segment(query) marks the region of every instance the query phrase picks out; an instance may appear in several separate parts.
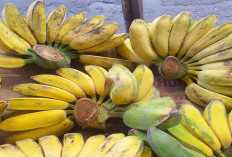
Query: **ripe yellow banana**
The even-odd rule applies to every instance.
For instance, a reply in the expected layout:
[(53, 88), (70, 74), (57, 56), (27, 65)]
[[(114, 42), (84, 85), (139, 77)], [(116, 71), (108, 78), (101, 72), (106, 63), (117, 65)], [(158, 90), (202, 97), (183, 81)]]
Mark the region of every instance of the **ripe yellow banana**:
[(71, 41), (77, 37), (79, 37), (84, 34), (91, 31), (92, 30), (98, 27), (103, 25), (104, 23), (105, 17), (102, 15), (98, 15), (96, 16), (91, 18), (87, 20), (79, 25), (78, 25), (70, 31), (62, 38), (61, 43), (64, 45), (68, 45)]
[(26, 65), (27, 61), (27, 60), (20, 58), (13, 57), (9, 56), (3, 55), (0, 54), (0, 67), (3, 68), (11, 69), (20, 68)]
[(97, 136), (92, 136), (88, 138), (83, 148), (78, 156), (79, 157), (90, 157), (91, 153), (92, 155), (94, 151), (104, 142), (105, 138), (105, 136), (103, 135), (95, 135)]
[(30, 139), (25, 139), (23, 140), (18, 141), (17, 140), (16, 145), (26, 156), (31, 157), (44, 157), (43, 152), (39, 146), (34, 140)]
[(201, 140), (208, 145), (211, 149), (219, 154), (221, 154), (220, 148), (221, 150), (221, 144), (220, 142), (214, 133), (210, 128), (204, 119), (202, 115), (199, 110), (195, 108), (192, 104), (188, 103), (182, 105), (180, 111), (182, 114), (182, 120), (181, 122), (184, 126), (189, 131), (195, 136)]
[(7, 44), (5, 44), (3, 40), (0, 38), (0, 45), (1, 55), (9, 55), (7, 54), (19, 55), (17, 51), (14, 50), (7, 46)]
[(152, 72), (147, 66), (143, 65), (140, 65), (134, 70), (133, 75), (135, 76), (137, 83), (137, 91), (135, 97), (133, 99), (134, 102), (140, 101), (141, 100), (146, 96), (153, 86), (154, 82), (154, 77)]
[(15, 146), (10, 144), (3, 144), (5, 145), (0, 145), (0, 156), (3, 157), (26, 157), (26, 155)]
[(81, 151), (84, 145), (84, 140), (81, 134), (79, 133), (67, 133), (69, 134), (65, 134), (63, 138), (63, 144), (62, 153), (61, 157), (74, 157), (79, 156), (79, 154)]
[(57, 36), (55, 42), (56, 44), (60, 44), (63, 37), (69, 32), (75, 28), (83, 22), (84, 22), (86, 18), (86, 14), (85, 12), (81, 12), (81, 13), (76, 14), (69, 18), (60, 28)]
[(130, 157), (140, 157), (143, 151), (143, 140), (136, 136), (127, 136), (117, 141), (115, 144), (104, 156), (105, 157), (121, 156)]
[(2, 12), (2, 16), (5, 23), (15, 32), (22, 38), (32, 45), (36, 45), (37, 43), (37, 42), (31, 31), (28, 26), (23, 17), (17, 8), (12, 4), (8, 4), (3, 8)]
[(121, 69), (121, 68), (114, 67), (109, 70), (109, 77), (113, 82), (112, 86), (111, 87), (109, 95), (110, 97), (114, 103), (119, 105), (126, 104), (130, 103), (133, 99), (137, 92), (137, 82), (135, 76), (130, 72), (126, 70)]
[(46, 38), (47, 38), (46, 41), (48, 43), (52, 43), (56, 38), (59, 32), (59, 28), (60, 28), (62, 24), (65, 19), (66, 15), (66, 8), (65, 6), (61, 6), (59, 7), (52, 12), (50, 14), (48, 17), (46, 24), (47, 23), (46, 29), (47, 27)]
[(197, 25), (197, 20), (195, 20), (191, 18), (191, 22), (189, 27), (188, 30), (188, 31), (195, 27), (196, 23)]
[(146, 100), (150, 100), (155, 99), (160, 97), (160, 93), (158, 89), (154, 86), (153, 86), (147, 94), (147, 95), (143, 97), (140, 101)]
[(95, 91), (95, 87), (94, 82), (92, 78), (86, 74), (78, 70), (70, 68), (61, 68), (56, 71), (57, 74), (70, 80), (77, 84), (86, 94), (90, 96), (94, 96), (96, 92)]
[(230, 129), (228, 124), (226, 110), (224, 105), (220, 99), (215, 99), (210, 102), (205, 109), (203, 114), (204, 118), (221, 143), (222, 147), (225, 148), (229, 147), (231, 144), (232, 139)]
[(110, 37), (110, 38), (103, 42), (97, 45), (87, 49), (77, 51), (79, 52), (77, 53), (93, 52), (95, 53), (107, 51), (116, 47), (121, 44), (122, 44), (123, 41), (127, 39), (128, 35), (127, 33), (122, 33), (118, 34), (115, 34)]
[(155, 50), (159, 55), (160, 56), (164, 58), (167, 57), (168, 53), (168, 51), (169, 37), (172, 24), (172, 19), (170, 15), (164, 15), (155, 19), (151, 24), (149, 28), (151, 41), (153, 46)]
[(130, 27), (130, 31), (129, 33), (131, 45), (135, 53), (140, 57), (144, 59), (151, 60), (158, 60), (158, 56), (152, 46), (150, 37), (148, 28), (147, 27), (144, 21), (140, 19), (138, 19), (133, 21)]
[(13, 117), (9, 118), (5, 120), (0, 123), (0, 128), (1, 130), (10, 131), (21, 131), (39, 128), (50, 126), (57, 124), (61, 122), (66, 118), (66, 114), (65, 110), (50, 110), (48, 111), (42, 111), (31, 113), (26, 114)]
[(217, 20), (216, 16), (214, 15), (210, 15), (206, 17), (205, 17), (198, 22), (197, 23), (194, 28), (193, 26), (192, 28), (186, 35), (184, 39), (178, 52), (177, 58), (179, 59), (186, 54), (186, 52), (190, 49), (192, 45), (204, 35), (213, 27)]
[(42, 75), (37, 75), (30, 77), (34, 80), (42, 84), (48, 85), (60, 88), (70, 93), (79, 98), (87, 97), (86, 96), (86, 95), (80, 87), (72, 81), (69, 81), (71, 80), (59, 76), (46, 74), (40, 74)]
[(112, 134), (106, 138), (104, 142), (100, 145), (99, 146), (91, 155), (93, 156), (100, 157), (105, 155), (115, 144), (115, 143), (126, 136), (122, 133), (118, 133), (116, 134)]
[(54, 135), (59, 136), (69, 131), (74, 126), (74, 122), (67, 118), (65, 120), (57, 124), (50, 126), (37, 129), (29, 130), (30, 131), (15, 132), (6, 137), (5, 140), (6, 143), (15, 143), (16, 141), (25, 139), (30, 138), (34, 140), (38, 140), (40, 137), (48, 135)]
[(181, 123), (173, 127), (167, 129), (167, 132), (177, 139), (179, 141), (186, 147), (190, 148), (199, 152), (203, 154), (208, 157), (213, 155), (213, 151), (205, 144), (199, 139), (192, 134), (191, 134)]
[(65, 101), (70, 102), (75, 102), (77, 100), (75, 96), (63, 90), (56, 87), (45, 85), (35, 84), (31, 83), (27, 83), (25, 84), (21, 84), (13, 86), (12, 90), (13, 90), (19, 93), (24, 95), (37, 96), (51, 98)]
[(118, 29), (119, 26), (118, 23), (114, 22), (114, 23), (107, 24), (96, 28), (89, 32), (80, 36), (81, 37), (77, 37), (72, 40), (69, 45), (72, 49), (80, 50), (89, 48), (101, 43), (105, 41), (111, 37)]
[(228, 122), (231, 133), (232, 133), (232, 110), (228, 115)]
[(54, 109), (60, 110), (70, 107), (71, 104), (70, 104), (67, 102), (59, 100), (45, 98), (29, 97), (20, 97), (18, 98), (13, 98), (6, 100), (7, 108), (9, 110), (56, 110)]
[(46, 136), (39, 138), (38, 142), (40, 146), (43, 151), (44, 155), (47, 157), (51, 156), (54, 157), (61, 157), (62, 146), (59, 140), (56, 136), (52, 135), (48, 135), (50, 136)]
[(153, 155), (152, 151), (150, 147), (145, 145), (142, 153), (140, 157), (153, 157)]
[(190, 26), (191, 20), (191, 13), (187, 11), (186, 11), (179, 13), (173, 20), (169, 38), (168, 43), (169, 55), (174, 56), (175, 56), (180, 48), (181, 44), (184, 39), (185, 35), (186, 35), (188, 30)]
[(45, 6), (43, 1), (34, 1), (29, 7), (27, 13), (27, 23), (32, 32), (37, 40), (39, 44), (44, 44), (46, 40), (46, 21)]
[(3, 120), (13, 117), (26, 114), (36, 112), (38, 111), (24, 110), (14, 110), (16, 111), (12, 111), (7, 113), (3, 115), (2, 116), (2, 120)]
[(232, 61), (223, 61), (221, 62), (211, 63), (203, 65), (197, 66), (188, 66), (187, 64), (187, 68), (190, 70), (232, 70)]

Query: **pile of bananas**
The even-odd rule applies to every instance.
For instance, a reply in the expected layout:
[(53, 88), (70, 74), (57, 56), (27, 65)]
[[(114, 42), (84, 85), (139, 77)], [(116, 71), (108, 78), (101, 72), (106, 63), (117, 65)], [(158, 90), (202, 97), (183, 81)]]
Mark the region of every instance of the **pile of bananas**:
[(208, 104), (214, 98), (221, 98), (230, 111), (232, 108), (227, 106), (232, 104), (231, 94), (232, 78), (232, 62), (231, 58), (232, 54), (231, 47), (232, 49), (232, 22), (229, 22), (216, 27), (212, 28), (217, 20), (216, 15), (210, 15), (197, 22), (196, 20), (192, 19), (190, 12), (185, 11), (180, 13), (172, 20), (171, 15), (164, 15), (157, 18), (151, 23), (146, 23), (140, 19), (134, 20), (130, 27), (129, 38), (124, 41), (117, 49), (118, 53), (124, 58), (131, 61), (144, 64), (154, 64), (158, 66), (159, 73), (165, 78), (173, 80), (185, 77), (186, 75), (197, 80), (197, 82), (199, 90), (187, 87), (186, 92), (190, 99), (200, 105)]
[(0, 156), (3, 157), (51, 157), (49, 156), (58, 157), (104, 157), (113, 157), (113, 156), (117, 157), (121, 156), (128, 157), (152, 157), (152, 152), (150, 148), (144, 145), (143, 140), (136, 136), (126, 136), (122, 133), (112, 134), (107, 137), (103, 135), (97, 135), (89, 137), (85, 142), (81, 134), (79, 133), (66, 133), (63, 138), (63, 144), (61, 144), (58, 138), (54, 135), (46, 136), (39, 138), (38, 143), (31, 139), (27, 139), (21, 140), (16, 142), (16, 146), (9, 144), (0, 145)]

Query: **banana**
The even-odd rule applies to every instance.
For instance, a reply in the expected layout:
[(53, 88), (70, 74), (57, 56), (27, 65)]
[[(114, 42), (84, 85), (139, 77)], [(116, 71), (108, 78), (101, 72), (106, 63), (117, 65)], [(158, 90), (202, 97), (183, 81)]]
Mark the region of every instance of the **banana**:
[(199, 139), (192, 134), (191, 134), (181, 123), (173, 127), (167, 129), (167, 132), (177, 139), (178, 141), (184, 145), (184, 146), (199, 152), (203, 154), (208, 157), (213, 155), (213, 151), (205, 144)]
[(67, 133), (69, 134), (65, 134), (63, 140), (63, 144), (62, 153), (61, 157), (74, 157), (79, 156), (79, 154), (82, 149), (84, 145), (84, 141), (82, 135), (79, 133)]
[(149, 92), (148, 92), (146, 96), (145, 96), (139, 101), (150, 100), (155, 99), (160, 97), (160, 93), (158, 89), (154, 86), (152, 86), (152, 87)]
[(114, 23), (107, 24), (96, 28), (91, 31), (84, 34), (79, 37), (74, 38), (70, 43), (69, 46), (73, 49), (79, 50), (84, 49), (86, 49), (97, 45), (105, 41), (111, 37), (118, 29), (119, 26), (118, 23), (114, 22)]
[(59, 29), (58, 35), (57, 36), (55, 40), (56, 45), (57, 44), (60, 44), (63, 37), (69, 32), (75, 28), (83, 22), (84, 22), (86, 18), (86, 14), (85, 12), (81, 12), (81, 13), (76, 14), (69, 18)]
[(95, 53), (107, 51), (116, 47), (121, 44), (122, 44), (123, 41), (127, 39), (128, 35), (127, 33), (121, 33), (119, 34), (115, 34), (110, 37), (110, 38), (103, 42), (97, 45), (90, 48), (85, 49), (83, 50), (79, 50), (78, 53), (94, 52)]
[(7, 112), (6, 114), (2, 115), (1, 119), (2, 117), (2, 120), (6, 120), (6, 119), (17, 116), (26, 114), (36, 112), (38, 111), (24, 110), (14, 110), (16, 111)]
[(12, 90), (13, 90), (21, 94), (26, 95), (35, 96), (51, 98), (65, 101), (70, 102), (75, 102), (77, 100), (75, 96), (63, 90), (56, 87), (45, 85), (35, 84), (31, 83), (27, 83), (25, 84), (21, 84), (13, 86)]
[(117, 134), (112, 134), (106, 138), (104, 142), (100, 145), (99, 146), (91, 155), (92, 156), (100, 157), (105, 155), (115, 144), (115, 143), (126, 136), (122, 133), (115, 133)]
[(219, 154), (221, 154), (220, 147), (221, 149), (221, 144), (220, 142), (214, 133), (210, 128), (207, 123), (204, 119), (202, 115), (199, 110), (189, 103), (188, 103), (181, 105), (180, 111), (182, 114), (182, 119), (181, 123), (185, 126), (188, 131), (189, 131), (195, 136), (201, 140), (211, 148), (211, 149)]
[(135, 53), (140, 57), (147, 60), (153, 60), (157, 61), (158, 60), (158, 56), (154, 49), (153, 48), (151, 43), (150, 34), (149, 36), (149, 31), (144, 21), (140, 19), (137, 19), (133, 21), (130, 27), (130, 31), (129, 33), (131, 45)]
[(221, 61), (223, 62), (219, 62), (211, 63), (207, 64), (198, 66), (188, 66), (187, 64), (187, 68), (190, 70), (232, 70), (232, 61)]
[(167, 57), (168, 53), (168, 51), (169, 37), (172, 25), (172, 19), (170, 15), (164, 15), (155, 19), (152, 23), (149, 28), (150, 35), (152, 44), (155, 50), (159, 56), (163, 57), (163, 58)]
[(0, 37), (0, 45), (1, 55), (9, 55), (7, 54), (19, 55), (19, 53), (7, 46), (7, 43), (6, 45)]
[(152, 157), (153, 155), (151, 148), (145, 145), (143, 151), (141, 155), (141, 157)]
[(231, 133), (232, 135), (232, 111), (230, 111), (230, 113), (228, 115), (228, 122)]
[(154, 82), (154, 77), (152, 71), (145, 65), (140, 65), (133, 71), (133, 75), (135, 76), (137, 83), (137, 91), (135, 97), (133, 99), (134, 102), (140, 101), (142, 99), (146, 96), (153, 86)]
[(30, 139), (26, 139), (22, 140), (18, 141), (17, 140), (16, 145), (26, 156), (31, 157), (44, 157), (43, 153), (40, 147), (39, 146), (34, 140)]
[(195, 27), (197, 23), (197, 20), (195, 20), (191, 18), (191, 22), (189, 27), (188, 30), (188, 31)]
[(168, 43), (168, 48), (170, 57), (171, 56), (175, 56), (180, 48), (181, 44), (184, 39), (184, 38), (187, 33), (190, 26), (191, 20), (191, 13), (187, 11), (186, 11), (179, 13), (173, 20), (169, 38)]
[(47, 157), (51, 156), (54, 157), (60, 157), (61, 155), (62, 146), (59, 140), (56, 136), (52, 135), (48, 135), (50, 136), (46, 136), (39, 138), (38, 142), (39, 144), (39, 145), (43, 151), (44, 155)]
[(63, 110), (50, 110), (48, 111), (42, 111), (31, 113), (26, 114), (13, 117), (9, 118), (5, 120), (0, 123), (0, 128), (1, 130), (10, 131), (21, 131), (39, 128), (45, 127), (57, 124), (63, 121), (66, 117), (66, 112)]
[(230, 34), (230, 35), (223, 39), (222, 39), (211, 45), (210, 45), (204, 49), (199, 52), (191, 58), (188, 60), (184, 62), (184, 64), (188, 64), (196, 61), (208, 56), (224, 50), (231, 48), (232, 40), (232, 34)]
[(105, 137), (104, 135), (94, 135), (96, 136), (92, 136), (88, 138), (83, 148), (78, 156), (79, 157), (90, 157), (91, 153), (92, 155), (93, 153), (99, 146), (100, 145), (102, 145), (103, 141), (104, 143)]
[(86, 74), (78, 70), (70, 68), (61, 68), (56, 71), (57, 74), (70, 80), (77, 84), (86, 94), (90, 96), (94, 96), (96, 92), (95, 89), (95, 87), (94, 82), (92, 78)]
[(109, 70), (109, 77), (113, 82), (112, 86), (111, 87), (109, 95), (110, 97), (114, 103), (119, 105), (126, 104), (130, 103), (133, 99), (137, 92), (137, 82), (135, 76), (130, 72), (126, 70), (121, 69), (121, 68), (114, 67)]
[(46, 21), (45, 6), (43, 1), (34, 1), (29, 7), (27, 13), (27, 23), (29, 27), (34, 35), (38, 42), (38, 43), (43, 44), (46, 42)]
[(56, 110), (54, 109), (60, 110), (65, 109), (71, 106), (72, 105), (67, 102), (59, 100), (45, 98), (29, 97), (20, 97), (18, 98), (13, 98), (6, 100), (7, 108), (9, 110)]
[(105, 17), (102, 15), (98, 15), (96, 16), (91, 18), (85, 21), (79, 25), (78, 25), (70, 31), (62, 38), (61, 43), (64, 45), (68, 45), (71, 41), (77, 37), (79, 37), (84, 34), (91, 31), (92, 30), (98, 27), (103, 25), (104, 23)]
[(192, 28), (186, 35), (184, 39), (178, 52), (177, 58), (179, 59), (186, 54), (186, 52), (190, 49), (192, 45), (204, 35), (213, 27), (217, 20), (216, 16), (214, 15), (210, 15), (206, 17), (205, 17), (198, 22), (197, 23), (194, 28), (193, 26)]
[(14, 57), (10, 57), (5, 55), (1, 55), (0, 53), (0, 67), (3, 68), (11, 69), (20, 68), (26, 65), (27, 64), (27, 60), (20, 58)]
[(66, 15), (66, 8), (65, 6), (61, 6), (57, 8), (52, 12), (50, 14), (48, 17), (46, 24), (47, 31), (46, 38), (47, 38), (46, 41), (47, 43), (51, 43), (55, 40), (58, 35), (59, 31), (59, 27), (60, 28), (62, 24), (65, 19)]
[(60, 88), (70, 93), (79, 98), (87, 97), (86, 96), (86, 94), (84, 92), (78, 85), (71, 81), (65, 78), (59, 76), (53, 75), (43, 74), (39, 74), (41, 75), (37, 75), (30, 77), (34, 80), (42, 84), (48, 85)]
[(221, 143), (222, 147), (225, 148), (229, 147), (231, 144), (232, 139), (229, 126), (228, 124), (226, 110), (224, 105), (220, 99), (213, 99), (207, 106), (205, 109), (203, 114), (204, 118)]
[(132, 48), (130, 41), (130, 40), (128, 37), (122, 44), (116, 47), (117, 51), (119, 54), (119, 55), (128, 60), (141, 64), (147, 64), (145, 65), (151, 64), (151, 61), (146, 60), (140, 57), (136, 54)]
[(24, 140), (22, 139), (30, 138), (34, 140), (38, 140), (40, 137), (50, 135), (54, 135), (59, 136), (69, 131), (74, 126), (74, 122), (67, 118), (65, 120), (57, 124), (50, 126), (36, 129), (25, 131), (19, 132), (15, 132), (11, 134), (5, 138), (5, 142), (10, 143), (14, 143), (19, 140)]
[(22, 15), (16, 7), (12, 4), (8, 4), (3, 8), (2, 12), (2, 16), (4, 21), (9, 27), (11, 29), (15, 32), (22, 38), (32, 45), (36, 45), (37, 43), (37, 42), (30, 29), (29, 28)]
[(106, 157), (121, 156), (130, 157), (140, 157), (143, 151), (143, 140), (136, 136), (127, 136), (117, 141), (113, 147), (103, 156)]
[(228, 23), (218, 26), (212, 29), (206, 34), (195, 43), (194, 44), (188, 51), (182, 60), (183, 61), (187, 60), (188, 58), (192, 57), (202, 50), (216, 42), (228, 36), (232, 31), (232, 22), (228, 22)]
[(26, 157), (26, 155), (15, 146), (10, 144), (3, 144), (5, 145), (0, 145), (0, 153), (1, 157)]
[(130, 69), (133, 69), (134, 66), (132, 62), (131, 61), (115, 58), (106, 57), (90, 55), (80, 55), (79, 61), (81, 61), (79, 62), (85, 65), (91, 65), (93, 64), (101, 67), (108, 68), (108, 69), (112, 67), (114, 63), (115, 64), (121, 64), (125, 66)]

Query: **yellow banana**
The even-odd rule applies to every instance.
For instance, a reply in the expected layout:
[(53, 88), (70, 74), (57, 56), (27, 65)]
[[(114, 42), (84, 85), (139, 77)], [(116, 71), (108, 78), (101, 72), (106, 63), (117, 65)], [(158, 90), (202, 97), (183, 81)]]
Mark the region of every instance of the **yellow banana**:
[(83, 22), (84, 22), (86, 18), (86, 14), (85, 12), (81, 12), (81, 13), (76, 14), (69, 18), (60, 28), (57, 36), (55, 42), (56, 44), (60, 44), (62, 39), (67, 33), (75, 28)]
[(92, 136), (88, 138), (83, 148), (78, 156), (79, 157), (90, 157), (91, 153), (92, 155), (93, 153), (99, 146), (100, 145), (102, 145), (103, 141), (104, 143), (105, 137), (104, 135), (95, 135), (97, 136)]
[(15, 32), (22, 38), (32, 45), (36, 45), (37, 43), (37, 42), (31, 31), (28, 26), (23, 17), (17, 8), (12, 4), (8, 4), (3, 8), (2, 12), (2, 16), (5, 23)]
[(147, 66), (143, 65), (139, 65), (134, 71), (133, 74), (135, 77), (137, 81), (137, 92), (134, 98), (133, 99), (134, 102), (140, 101), (142, 99), (146, 96), (153, 86), (154, 82), (154, 77), (152, 72)]
[(117, 141), (115, 144), (104, 156), (105, 157), (121, 156), (130, 157), (140, 157), (143, 151), (143, 140), (136, 136), (127, 136)]
[(110, 38), (103, 42), (97, 45), (87, 49), (77, 51), (79, 52), (77, 53), (93, 52), (95, 53), (107, 51), (116, 47), (122, 43), (123, 41), (127, 39), (128, 35), (127, 33), (121, 33), (119, 34), (115, 34), (110, 37)]
[(135, 53), (131, 46), (130, 40), (128, 37), (121, 45), (117, 46), (117, 49), (116, 47), (118, 54), (119, 52), (119, 55), (128, 60), (141, 64), (151, 64), (151, 62), (140, 57)]
[(126, 70), (121, 69), (116, 67), (114, 67), (109, 70), (109, 77), (113, 82), (112, 86), (111, 87), (109, 95), (110, 97), (114, 103), (119, 105), (126, 104), (130, 103), (133, 99), (137, 92), (137, 82), (135, 76), (130, 72)]
[(6, 100), (7, 108), (9, 110), (56, 110), (54, 109), (60, 110), (70, 107), (70, 104), (67, 102), (59, 100), (45, 98), (29, 97), (21, 97), (17, 98), (13, 98)]
[(77, 84), (86, 94), (90, 96), (94, 96), (96, 92), (95, 91), (95, 87), (94, 82), (92, 78), (86, 74), (78, 70), (70, 68), (61, 68), (56, 71), (57, 74), (70, 80)]
[(15, 146), (10, 144), (3, 144), (5, 145), (0, 145), (0, 153), (1, 157), (26, 157), (26, 155)]
[(8, 44), (5, 44), (3, 40), (0, 38), (0, 45), (1, 55), (8, 55), (9, 54), (18, 55), (20, 54), (6, 45)]
[(63, 144), (62, 153), (61, 157), (75, 157), (79, 156), (79, 154), (82, 149), (84, 145), (84, 140), (81, 134), (79, 133), (67, 133), (69, 134), (65, 134), (63, 138)]
[(126, 136), (122, 133), (118, 133), (116, 134), (112, 134), (106, 138), (104, 142), (100, 145), (99, 146), (91, 155), (94, 156), (99, 157), (103, 156), (114, 146), (116, 142), (125, 137)]
[(24, 110), (14, 110), (16, 111), (7, 112), (6, 114), (2, 115), (1, 119), (2, 117), (2, 121), (3, 120), (13, 117), (26, 114), (36, 112), (38, 111)]
[(6, 143), (14, 143), (19, 140), (24, 140), (22, 139), (30, 138), (34, 140), (39, 140), (37, 139), (43, 136), (50, 135), (54, 135), (59, 136), (69, 131), (74, 126), (74, 122), (67, 118), (65, 120), (57, 124), (50, 126), (37, 129), (29, 130), (30, 131), (15, 132), (6, 137), (5, 140)]
[(188, 31), (195, 27), (196, 23), (197, 25), (197, 20), (195, 20), (191, 18), (191, 22), (189, 27), (188, 30)]
[(144, 59), (151, 60), (158, 60), (158, 56), (152, 46), (150, 37), (148, 28), (147, 27), (144, 21), (140, 19), (137, 19), (133, 21), (130, 27), (130, 31), (129, 33), (131, 45), (135, 53), (140, 57)]
[(66, 112), (63, 110), (50, 110), (48, 111), (42, 111), (21, 115), (14, 117), (9, 118), (5, 120), (0, 123), (0, 128), (1, 130), (10, 131), (22, 131), (32, 129), (40, 128), (54, 125), (59, 123), (63, 121), (66, 117)]
[(44, 155), (47, 157), (51, 156), (54, 157), (61, 157), (61, 154), (62, 146), (59, 140), (56, 136), (52, 135), (48, 135), (50, 136), (46, 136), (39, 138), (38, 142), (40, 146), (43, 151)]
[(113, 67), (114, 67), (125, 70), (126, 71), (131, 72), (128, 68), (120, 64), (114, 64)]
[(189, 131), (195, 136), (201, 140), (208, 145), (211, 149), (219, 154), (221, 154), (220, 147), (221, 149), (221, 145), (220, 142), (216, 136), (210, 128), (204, 119), (202, 115), (199, 110), (195, 108), (192, 104), (188, 103), (182, 105), (180, 111), (182, 115), (182, 119), (181, 123), (185, 126), (188, 131)]
[(205, 17), (198, 22), (197, 23), (194, 28), (193, 26), (192, 28), (186, 35), (184, 39), (178, 52), (177, 58), (179, 59), (186, 54), (186, 52), (190, 49), (192, 45), (204, 35), (213, 27), (217, 20), (216, 16), (214, 15), (210, 15), (206, 17)]
[(228, 122), (231, 134), (232, 134), (232, 111), (230, 111), (230, 113), (228, 115)]
[(167, 57), (168, 53), (168, 51), (169, 37), (172, 24), (172, 19), (170, 15), (164, 15), (155, 19), (152, 23), (149, 28), (151, 40), (153, 46), (155, 50), (160, 56), (164, 58)]
[(0, 67), (3, 68), (11, 69), (20, 68), (26, 65), (27, 61), (21, 58), (11, 57), (12, 56), (1, 55), (0, 53)]
[(97, 45), (105, 41), (111, 37), (118, 29), (119, 26), (118, 23), (114, 22), (114, 23), (107, 24), (96, 28), (91, 31), (84, 34), (79, 37), (74, 38), (70, 43), (69, 46), (73, 49), (79, 50), (84, 49), (86, 49)]
[(232, 61), (225, 61), (221, 62), (211, 63), (207, 64), (198, 66), (188, 66), (187, 64), (187, 68), (190, 70), (232, 70)]
[(197, 151), (203, 154), (208, 157), (212, 156), (213, 155), (213, 151), (205, 144), (199, 139), (192, 134), (181, 124), (181, 123), (173, 127), (167, 129), (167, 132), (177, 139), (179, 141), (185, 146), (192, 149)]
[(71, 81), (65, 78), (59, 76), (53, 75), (43, 74), (39, 74), (41, 75), (32, 76), (31, 78), (36, 81), (42, 84), (48, 85), (60, 88), (70, 93), (79, 98), (87, 97), (86, 96), (86, 95), (83, 91), (78, 85)]
[(104, 23), (105, 17), (102, 15), (98, 15), (89, 19), (77, 26), (66, 34), (62, 39), (61, 42), (63, 45), (68, 45), (71, 41), (77, 37), (79, 37), (84, 34), (91, 31), (96, 28), (103, 25)]
[(34, 1), (29, 7), (27, 13), (27, 23), (32, 32), (37, 40), (39, 44), (44, 44), (46, 40), (46, 19), (45, 10), (45, 6), (43, 1)]
[(51, 98), (65, 101), (70, 102), (75, 102), (77, 100), (75, 96), (63, 90), (56, 87), (45, 85), (35, 84), (31, 83), (27, 83), (25, 84), (21, 84), (13, 86), (12, 90), (13, 90), (19, 93), (24, 95), (37, 96)]
[(226, 110), (224, 105), (220, 99), (215, 99), (210, 102), (205, 109), (203, 114), (204, 118), (210, 127), (217, 137), (221, 143), (222, 147), (225, 148), (229, 147), (231, 144), (232, 139), (229, 126), (228, 124)]
[(141, 155), (141, 157), (153, 157), (153, 154), (151, 148), (145, 145), (143, 151)]
[(170, 33), (168, 44), (169, 51), (169, 55), (174, 56), (178, 53), (178, 51), (180, 48), (181, 44), (184, 39), (185, 35), (186, 35), (188, 30), (190, 26), (191, 18), (191, 13), (187, 11), (185, 11), (180, 13), (173, 19), (172, 23), (172, 27)]
[(44, 157), (43, 153), (40, 147), (39, 146), (34, 140), (30, 139), (26, 139), (22, 140), (18, 141), (17, 140), (16, 145), (26, 156), (31, 157)]
[(160, 97), (160, 93), (158, 89), (154, 86), (153, 86), (147, 94), (147, 95), (143, 97), (140, 101), (147, 100), (155, 99)]
[(61, 6), (59, 7), (52, 12), (50, 14), (48, 17), (46, 24), (47, 23), (46, 27), (47, 29), (46, 39), (47, 37), (46, 41), (47, 43), (51, 43), (55, 40), (58, 35), (59, 31), (59, 27), (60, 28), (62, 24), (65, 19), (66, 15), (66, 8), (65, 6)]

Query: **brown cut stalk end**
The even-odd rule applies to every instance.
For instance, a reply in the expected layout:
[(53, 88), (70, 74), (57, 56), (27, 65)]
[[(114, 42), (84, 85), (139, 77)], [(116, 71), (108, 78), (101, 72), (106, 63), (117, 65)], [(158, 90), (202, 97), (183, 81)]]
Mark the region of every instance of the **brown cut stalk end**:
[(98, 107), (95, 102), (91, 99), (87, 98), (82, 98), (80, 99), (76, 102), (74, 110), (74, 114), (75, 120), (81, 123), (88, 123), (94, 121), (97, 117), (99, 113), (99, 111)]
[(169, 77), (173, 77), (179, 74), (181, 70), (181, 65), (177, 58), (173, 56), (168, 56), (163, 62), (161, 67), (162, 69), (162, 71), (164, 75)]

